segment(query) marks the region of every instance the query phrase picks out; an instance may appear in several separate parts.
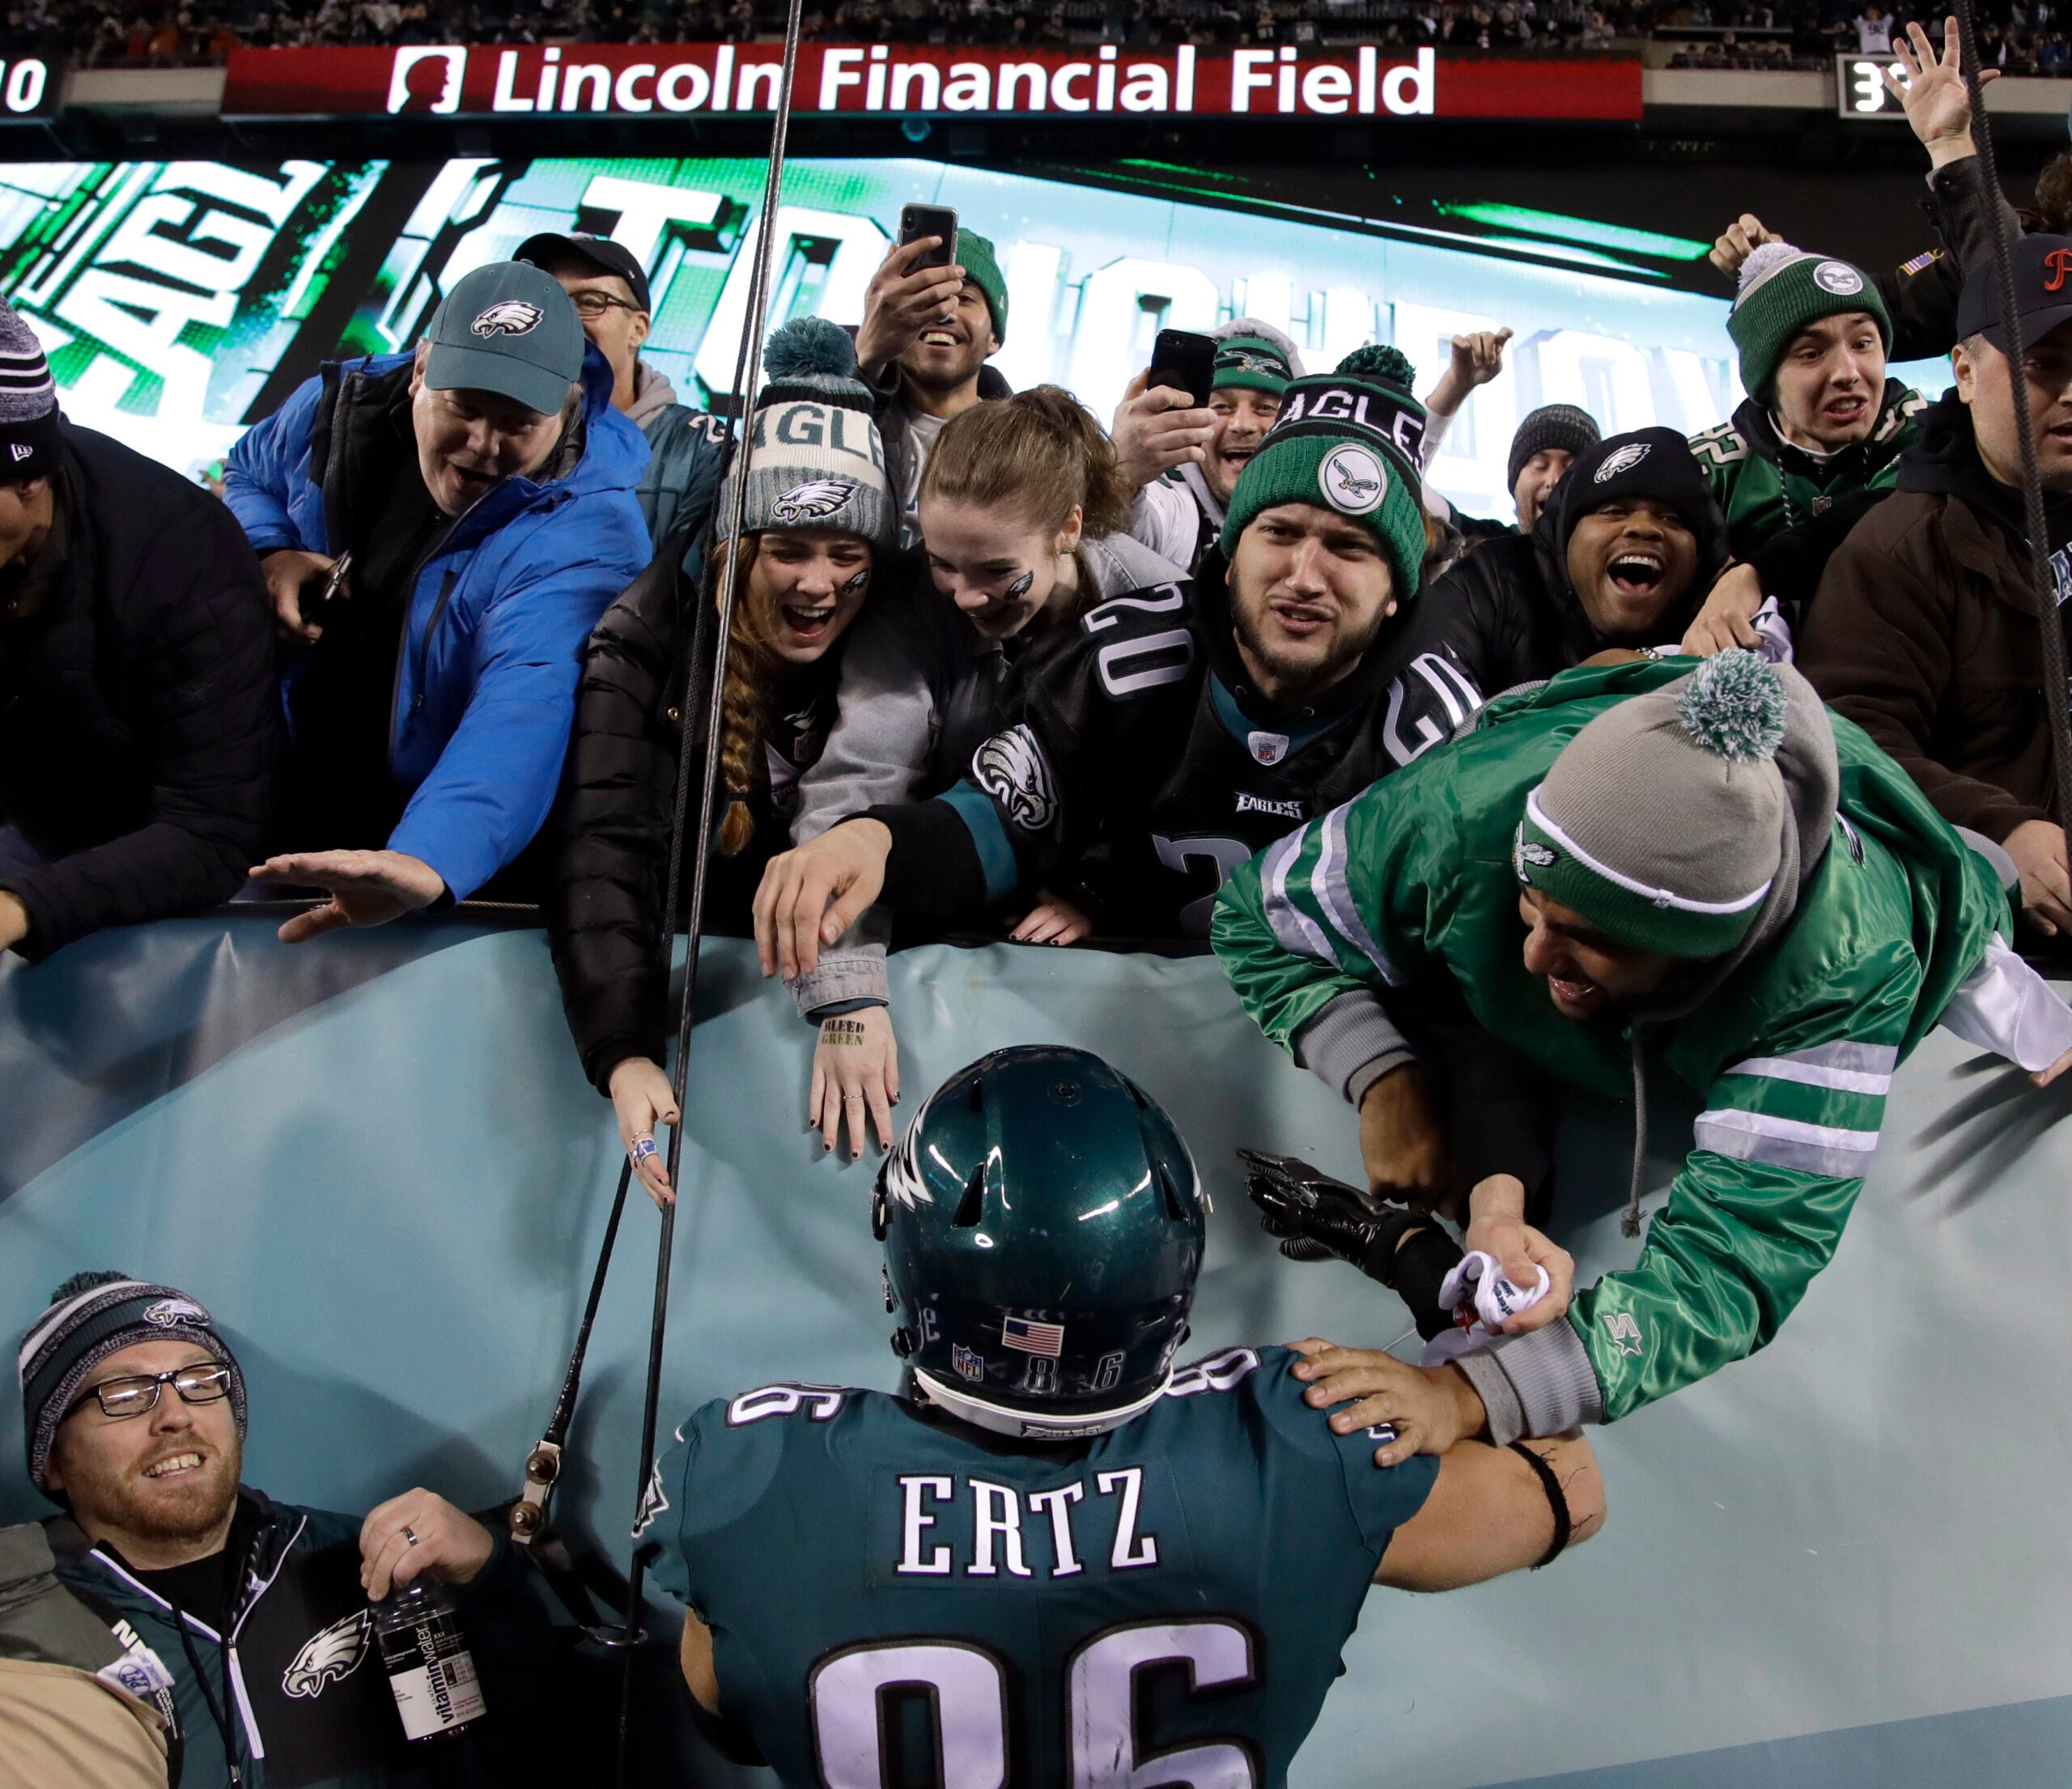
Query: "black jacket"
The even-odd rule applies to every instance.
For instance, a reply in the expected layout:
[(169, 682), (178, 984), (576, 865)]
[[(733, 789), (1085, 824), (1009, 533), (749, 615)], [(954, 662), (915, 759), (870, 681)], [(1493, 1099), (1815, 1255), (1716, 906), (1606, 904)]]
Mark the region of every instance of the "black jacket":
[[(1590, 622), (1568, 575), (1565, 555), (1573, 525), (1568, 511), (1586, 499), (1565, 481), (1529, 535), (1513, 533), (1483, 542), (1422, 595), (1416, 626), (1420, 648), (1444, 650), (1488, 697), (1522, 683), (1546, 679), (1608, 647), (1637, 644), (1602, 635)], [(1727, 561), (1726, 526), (1715, 505), (1696, 527), (1699, 566), (1689, 592), (1664, 618), (1651, 645), (1680, 640)]]
[[(660, 1061), (667, 1038), (666, 878), (687, 701), (685, 625), (699, 597), (681, 570), (690, 537), (679, 533), (609, 609), (589, 640), (553, 830), (558, 856), (543, 908), (567, 1021), (588, 1078), (604, 1092), (612, 1069), (630, 1055)], [(774, 695), (758, 782), (747, 802), (756, 829), (749, 846), (733, 857), (720, 855), (715, 835), (709, 870), (704, 931), (744, 932), (763, 865), (788, 845), (798, 773), (816, 760), (834, 719), (840, 642), (814, 664), (787, 679)], [(680, 914), (690, 901), (690, 868), (687, 850), (677, 894)], [(694, 753), (690, 797), (695, 802), (704, 760)], [(723, 786), (715, 809), (715, 827), (730, 799)], [(710, 644), (699, 641), (696, 656), (705, 665)], [(703, 739), (703, 714), (690, 718)]]
[(34, 960), (95, 929), (206, 908), (235, 894), (260, 852), (283, 749), (269, 603), (250, 546), (227, 507), (176, 474), (102, 435), (64, 423), (57, 487), (65, 520), (63, 557), (40, 607), (19, 620), (0, 619), (0, 818), (18, 828), (49, 863), (0, 879), (28, 908), (31, 930), (17, 948)]

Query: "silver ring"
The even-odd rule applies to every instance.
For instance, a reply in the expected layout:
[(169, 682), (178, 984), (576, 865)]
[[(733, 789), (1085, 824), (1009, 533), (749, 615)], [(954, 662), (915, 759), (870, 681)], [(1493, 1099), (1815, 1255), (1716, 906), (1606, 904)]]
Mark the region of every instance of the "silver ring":
[(844, 1097), (843, 1103), (864, 1103), (864, 1096), (860, 1094), (852, 1094)]
[(408, 1545), (414, 1547), (419, 1544), (418, 1539), (410, 1525), (405, 1524), (401, 1531)]
[(643, 1134), (635, 1138), (629, 1151), (631, 1159), (636, 1167), (658, 1153), (657, 1145), (652, 1134)]

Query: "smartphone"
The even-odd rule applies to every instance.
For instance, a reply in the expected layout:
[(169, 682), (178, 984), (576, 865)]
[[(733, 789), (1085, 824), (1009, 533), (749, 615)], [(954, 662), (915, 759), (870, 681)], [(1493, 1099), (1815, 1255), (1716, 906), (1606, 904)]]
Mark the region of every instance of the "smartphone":
[(1212, 385), (1212, 368), (1218, 345), (1213, 338), (1199, 333), (1168, 329), (1157, 332), (1148, 382), (1150, 387), (1166, 387), (1187, 393), (1195, 408), (1206, 407)]
[(339, 598), (350, 567), (352, 556), (350, 550), (340, 555), (327, 572), (315, 572), (301, 585), (297, 605), (305, 625), (323, 627), (332, 604)]
[(898, 241), (903, 244), (932, 236), (940, 239), (939, 245), (914, 262), (912, 270), (931, 267), (950, 266), (955, 262), (958, 217), (954, 208), (909, 204), (902, 207)]

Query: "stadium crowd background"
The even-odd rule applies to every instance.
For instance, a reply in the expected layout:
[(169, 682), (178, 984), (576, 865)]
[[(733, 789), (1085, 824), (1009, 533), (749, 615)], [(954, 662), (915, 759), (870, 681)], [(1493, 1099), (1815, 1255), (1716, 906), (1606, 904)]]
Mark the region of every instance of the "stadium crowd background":
[[(1327, 45), (1435, 46), (1451, 55), (1639, 53), (1671, 68), (1818, 70), (1836, 53), (1881, 53), (1891, 48), (1893, 15), (1858, 0), (1615, 0), (1601, 6), (1572, 0), (809, 0), (805, 36), (829, 41), (992, 45)], [(26, 0), (7, 9), (0, 51), (92, 68), (159, 68), (221, 65), (235, 49), (332, 45), (750, 41), (781, 39), (783, 10), (764, 0), (550, 0), (536, 6), (500, 6), (465, 0), (236, 0), (210, 6), (162, 0)], [(2064, 6), (2049, 0), (1999, 0), (1979, 10), (1983, 60), (2007, 75), (2056, 75), (2072, 67)]]

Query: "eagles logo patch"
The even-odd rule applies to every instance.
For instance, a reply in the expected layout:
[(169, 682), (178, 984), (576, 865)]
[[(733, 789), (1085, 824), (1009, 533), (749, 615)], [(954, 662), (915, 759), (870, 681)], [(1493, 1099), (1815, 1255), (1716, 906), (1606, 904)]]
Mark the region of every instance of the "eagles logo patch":
[(1607, 457), (1593, 477), (1593, 483), (1602, 484), (1638, 465), (1650, 452), (1652, 443), (1629, 443)]
[(1047, 763), (1032, 731), (1022, 725), (994, 736), (980, 746), (973, 760), (973, 780), (1006, 810), (1009, 818), (1019, 830), (1033, 833), (1045, 831), (1056, 814), (1058, 804)]
[(1861, 292), (1865, 286), (1863, 278), (1858, 270), (1845, 263), (1831, 260), (1821, 263), (1813, 272), (1815, 283), (1831, 295), (1846, 296)]
[(1363, 447), (1348, 444), (1334, 449), (1321, 463), (1318, 474), (1320, 489), (1331, 507), (1344, 515), (1369, 514), (1380, 506), (1388, 490), (1388, 474), (1376, 455)]
[(826, 478), (798, 485), (783, 493), (772, 504), (771, 515), (778, 523), (796, 525), (810, 522), (834, 514), (847, 505), (859, 487), (853, 481)]
[(541, 321), (545, 314), (539, 307), (523, 300), (507, 300), (490, 306), (474, 318), (470, 325), (471, 333), (485, 338), (502, 335), (519, 336), (531, 333)]
[(1219, 369), (1264, 373), (1274, 377), (1285, 379), (1291, 376), (1289, 368), (1283, 362), (1248, 351), (1233, 349), (1218, 356), (1216, 363)]
[(1522, 824), (1514, 836), (1514, 870), (1521, 883), (1531, 886), (1532, 880), (1528, 866), (1543, 868), (1550, 866), (1558, 861), (1558, 855), (1554, 850), (1536, 840), (1526, 839)]
[(169, 1298), (156, 1301), (142, 1313), (145, 1321), (159, 1328), (171, 1328), (183, 1324), (208, 1325), (212, 1319), (206, 1309), (193, 1300), (184, 1298)]
[(315, 1698), (328, 1684), (352, 1675), (362, 1665), (371, 1649), (372, 1609), (359, 1609), (320, 1630), (306, 1641), (285, 1672), (282, 1680), (282, 1693), (292, 1698)]

